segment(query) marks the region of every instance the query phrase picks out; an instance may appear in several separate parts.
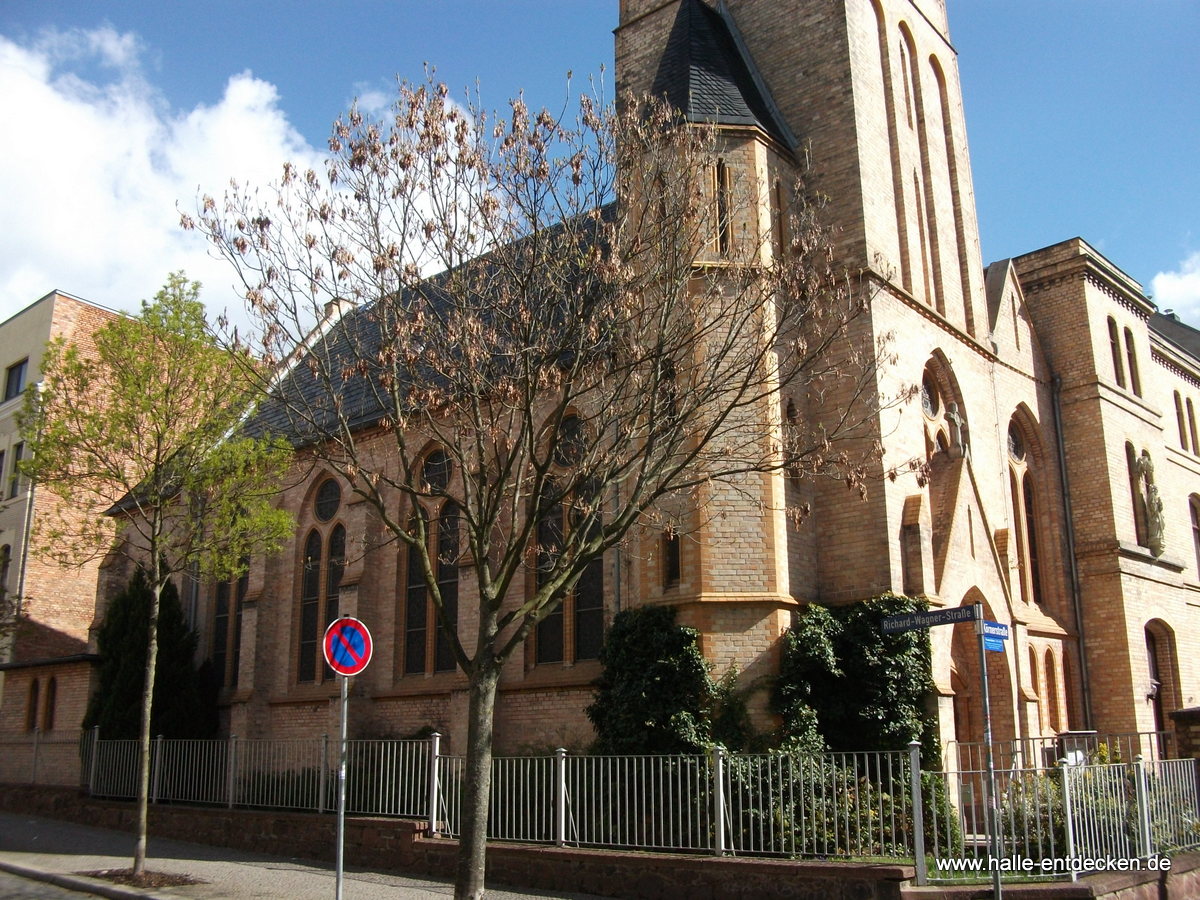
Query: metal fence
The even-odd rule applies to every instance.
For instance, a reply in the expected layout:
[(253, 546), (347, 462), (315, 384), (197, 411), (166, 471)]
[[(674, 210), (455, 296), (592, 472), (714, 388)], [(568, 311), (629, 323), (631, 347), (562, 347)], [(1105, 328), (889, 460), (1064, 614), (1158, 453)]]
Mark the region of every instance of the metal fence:
[[(487, 833), (490, 839), (581, 846), (801, 858), (886, 860), (915, 863), (918, 883), (979, 881), (988, 871), (990, 855), (1029, 862), (1021, 877), (1062, 877), (1073, 872), (1043, 861), (1089, 858), (1141, 859), (1200, 846), (1200, 807), (1195, 760), (1137, 759), (1116, 762), (1112, 744), (1093, 743), (1089, 761), (1048, 766), (1026, 764), (1043, 757), (1026, 747), (995, 769), (997, 805), (993, 830), (987, 816), (985, 766), (921, 771), (916, 743), (905, 752), (808, 755), (714, 753), (676, 756), (573, 756), (561, 749), (553, 756), (495, 758)], [(325, 812), (336, 809), (339, 744), (325, 737), (306, 740), (248, 740), (232, 737), (226, 740), (155, 740), (151, 746), (150, 801)], [(347, 743), (347, 813), (428, 820), (433, 833), (460, 835), (465, 759), (440, 753), (440, 737), (417, 741), (358, 740)], [(13, 782), (85, 784), (92, 795), (123, 800), (136, 797), (139, 756), (136, 740), (100, 740), (94, 731), (77, 740), (9, 742), (0, 749), (0, 780)], [(70, 755), (76, 780), (46, 780), (52, 759)], [(1127, 746), (1162, 745), (1157, 735), (1142, 736)], [(955, 760), (975, 759), (959, 747)]]
[[(1101, 762), (1129, 762), (1140, 756), (1150, 760), (1167, 759), (1172, 755), (1174, 735), (1168, 731), (1118, 733), (1066, 732), (1057, 736), (1020, 738), (993, 742), (992, 748), (995, 767), (1004, 770), (1054, 767), (1064, 760), (1073, 765)], [(948, 741), (944, 748), (943, 763), (947, 770), (976, 770), (986, 768), (985, 744), (978, 742)]]
[[(1146, 760), (1139, 757), (1131, 762), (1064, 764), (1052, 767), (1003, 769), (995, 772), (997, 805), (995, 829), (998, 853), (1005, 872), (1028, 880), (1070, 877), (1111, 860), (1145, 860), (1200, 846), (1200, 804), (1196, 759)], [(935, 882), (969, 882), (988, 871), (993, 850), (989, 842), (986, 812), (986, 769), (922, 773), (927, 783), (925, 825), (929, 840), (929, 878)]]

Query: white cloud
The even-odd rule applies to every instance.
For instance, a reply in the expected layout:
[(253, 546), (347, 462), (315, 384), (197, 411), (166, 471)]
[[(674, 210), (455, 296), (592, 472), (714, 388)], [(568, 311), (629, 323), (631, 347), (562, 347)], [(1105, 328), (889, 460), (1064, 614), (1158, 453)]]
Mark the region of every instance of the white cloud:
[(1160, 310), (1172, 309), (1184, 320), (1193, 325), (1200, 325), (1200, 250), (1182, 261), (1176, 271), (1156, 273), (1152, 281), (1151, 294)]
[(385, 118), (395, 98), (395, 91), (390, 93), (382, 89), (371, 87), (364, 82), (356, 83), (356, 96), (355, 101), (359, 110), (365, 115), (374, 118)]
[(223, 95), (212, 104), (176, 111), (143, 73), (141, 60), (146, 51), (136, 35), (103, 28), (90, 31), (49, 31), (24, 46), (0, 35), (0, 120), (8, 125), (3, 165), (0, 169), (0, 214), (5, 222), (5, 240), (0, 242), (0, 322), (54, 288), (109, 306), (133, 310), (158, 290), (168, 272), (182, 268), (205, 285), (204, 296), (213, 317), (225, 307), (239, 307), (231, 288), (234, 275), (226, 263), (210, 258), (202, 236), (179, 228), (179, 210), (194, 212), (199, 190), (219, 195), (231, 177), (261, 185), (278, 178), (284, 160), (319, 168), (321, 156), (290, 124), (275, 87), (246, 71), (230, 77)]

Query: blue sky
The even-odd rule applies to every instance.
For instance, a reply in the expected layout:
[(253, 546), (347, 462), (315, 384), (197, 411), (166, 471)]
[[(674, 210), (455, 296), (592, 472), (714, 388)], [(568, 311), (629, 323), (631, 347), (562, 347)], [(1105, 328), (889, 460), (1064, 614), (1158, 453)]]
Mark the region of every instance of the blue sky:
[[(561, 105), (568, 69), (579, 79), (601, 73), (611, 88), (616, 0), (416, 0), (133, 2), (3, 0), (0, 4), (0, 110), (9, 137), (0, 153), (0, 213), (7, 225), (0, 247), (0, 321), (55, 287), (121, 309), (153, 294), (169, 270), (182, 267), (205, 282), (210, 307), (231, 303), (229, 270), (208, 259), (196, 236), (179, 232), (177, 207), (193, 210), (198, 189), (218, 193), (231, 175), (265, 183), (286, 157), (307, 164), (318, 160), (331, 122), (353, 98), (387, 96), (396, 75), (420, 80), (426, 62), (454, 89), (479, 83), (486, 106), (498, 106), (522, 88), (531, 105)], [(1192, 0), (949, 0), (952, 41), (957, 47), (985, 261), (1007, 257), (1080, 234), (1142, 284), (1160, 303), (1200, 326), (1200, 3)]]

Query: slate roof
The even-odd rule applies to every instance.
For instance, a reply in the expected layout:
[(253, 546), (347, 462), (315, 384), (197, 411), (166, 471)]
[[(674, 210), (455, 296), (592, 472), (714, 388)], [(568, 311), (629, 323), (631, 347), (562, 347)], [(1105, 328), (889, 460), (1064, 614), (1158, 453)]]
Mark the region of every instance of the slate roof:
[(758, 126), (787, 149), (795, 148), (796, 141), (770, 97), (748, 53), (742, 45), (732, 21), (700, 0), (682, 0), (650, 91), (683, 112), (688, 121), (741, 126)]
[(1200, 361), (1200, 331), (1184, 323), (1173, 313), (1154, 312), (1149, 319), (1149, 327), (1168, 341)]
[[(389, 412), (386, 403), (380, 402), (387, 394), (378, 391), (367, 378), (355, 376), (345, 377), (344, 370), (369, 357), (380, 344), (379, 327), (373, 303), (350, 309), (335, 322), (300, 357), (246, 424), (246, 432), (255, 438), (265, 434), (284, 437), (297, 446), (305, 445), (336, 429), (339, 411), (334, 406), (334, 397), (348, 424), (355, 428), (367, 427), (379, 421)], [(306, 361), (312, 355), (318, 356), (332, 384), (328, 387)]]
[[(297, 448), (319, 440), (339, 428), (339, 421), (354, 430), (372, 427), (396, 413), (390, 393), (381, 386), (376, 356), (382, 344), (377, 304), (373, 301), (348, 309), (339, 319), (324, 326), (324, 333), (310, 337), (311, 346), (305, 349), (244, 426), (249, 435), (259, 437), (266, 435), (285, 438)], [(406, 292), (389, 305), (391, 316), (414, 304), (430, 303), (434, 308), (445, 301), (441, 286), (450, 274), (442, 271), (426, 280), (421, 289), (422, 301)], [(594, 229), (616, 219), (616, 203), (608, 203), (600, 208), (599, 223), (584, 215), (585, 227), (571, 232), (572, 236), (589, 244), (598, 240)], [(305, 360), (314, 354), (320, 358), (324, 375), (319, 377)], [(427, 383), (441, 377), (434, 371), (409, 376)], [(562, 286), (548, 288), (550, 303)], [(489, 264), (486, 256), (467, 265)], [(547, 231), (553, 236), (563, 226), (550, 226)], [(523, 243), (519, 240), (510, 246), (518, 253)]]

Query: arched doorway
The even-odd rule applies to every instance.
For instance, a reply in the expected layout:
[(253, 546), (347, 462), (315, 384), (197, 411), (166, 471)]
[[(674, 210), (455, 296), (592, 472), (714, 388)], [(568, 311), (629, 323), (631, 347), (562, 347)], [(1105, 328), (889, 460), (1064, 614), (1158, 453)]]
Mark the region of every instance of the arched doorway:
[[(1147, 701), (1150, 707), (1151, 727), (1161, 735), (1170, 728), (1169, 714), (1182, 706), (1181, 702), (1174, 632), (1167, 623), (1158, 618), (1147, 623), (1144, 629), (1146, 651)], [(1160, 737), (1157, 749), (1161, 753), (1166, 749), (1163, 745), (1165, 737)]]
[[(979, 661), (979, 644), (973, 621), (955, 623), (951, 646), (955, 739), (959, 747), (959, 762), (973, 764), (983, 761), (984, 722)], [(1007, 655), (1012, 647), (1006, 646), (1006, 652), (987, 652), (986, 657), (993, 745), (997, 767), (1011, 760), (1017, 732), (1013, 685)], [(961, 606), (970, 606), (979, 601), (984, 605), (984, 619), (996, 620), (990, 606), (978, 590), (972, 589), (963, 600)]]

